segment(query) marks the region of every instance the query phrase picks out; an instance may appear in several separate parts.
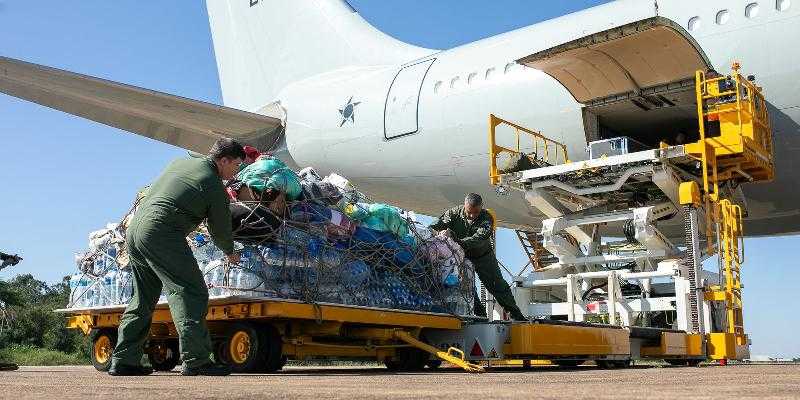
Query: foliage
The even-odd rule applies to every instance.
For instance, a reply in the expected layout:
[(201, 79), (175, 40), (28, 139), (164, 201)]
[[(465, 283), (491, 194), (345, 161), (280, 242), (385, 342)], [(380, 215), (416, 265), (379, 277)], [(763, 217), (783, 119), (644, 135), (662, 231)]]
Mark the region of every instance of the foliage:
[(88, 354), (88, 340), (79, 331), (66, 329), (64, 315), (53, 313), (53, 310), (64, 307), (67, 303), (70, 292), (67, 280), (51, 285), (36, 279), (30, 274), (16, 276), (8, 282), (0, 282), (0, 298), (6, 305), (8, 320), (0, 326), (0, 349), (13, 350), (19, 354), (35, 358), (33, 354), (39, 354), (43, 362), (49, 359), (59, 359), (54, 354), (30, 349), (52, 350), (70, 355), (79, 354)]
[(72, 365), (87, 364), (90, 363), (87, 352), (75, 353), (66, 353), (59, 351), (39, 348), (34, 346), (26, 345), (12, 344), (10, 347), (0, 349), (0, 360), (21, 365), (50, 366), (55, 365)]

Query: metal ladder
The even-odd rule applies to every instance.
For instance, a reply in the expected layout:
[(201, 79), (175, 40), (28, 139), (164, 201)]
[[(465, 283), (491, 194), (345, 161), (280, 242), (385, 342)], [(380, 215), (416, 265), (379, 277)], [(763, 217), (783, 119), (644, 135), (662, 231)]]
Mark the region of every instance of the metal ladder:
[(522, 230), (515, 230), (515, 231), (523, 249), (527, 255), (534, 272), (542, 269), (547, 265), (558, 262), (558, 258), (544, 248), (542, 244), (543, 240), (543, 236), (539, 232)]

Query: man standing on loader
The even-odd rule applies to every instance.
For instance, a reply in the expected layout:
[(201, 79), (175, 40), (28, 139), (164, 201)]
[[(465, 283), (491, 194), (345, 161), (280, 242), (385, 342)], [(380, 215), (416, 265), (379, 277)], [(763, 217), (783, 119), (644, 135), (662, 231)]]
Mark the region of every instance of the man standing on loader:
[[(472, 262), (480, 280), (497, 301), (511, 316), (515, 320), (527, 320), (516, 304), (509, 286), (503, 277), (498, 264), (492, 242), (493, 228), (493, 218), (487, 211), (482, 208), (482, 198), (477, 194), (471, 193), (466, 196), (463, 206), (457, 206), (446, 211), (430, 228), (437, 231), (441, 234), (447, 234), (464, 249), (466, 257)], [(475, 294), (475, 311), (477, 316), (486, 317), (485, 309), (481, 305), (477, 294)]]
[(141, 366), (144, 344), (148, 337), (154, 309), (163, 287), (166, 291), (169, 307), (179, 338), (184, 375), (229, 375), (230, 367), (211, 362), (212, 346), (205, 320), (209, 295), (203, 276), (187, 243), (186, 236), (206, 218), (213, 241), (226, 255), (230, 262), (239, 263), (239, 256), (234, 251), (228, 199), (222, 181), (233, 179), (246, 155), (241, 144), (231, 139), (223, 138), (216, 141), (207, 157), (176, 160), (169, 165), (152, 185), (135, 214), (127, 230), (126, 241), (134, 282), (133, 296), (120, 321), (118, 342), (112, 356), (111, 375), (149, 375), (152, 369)]

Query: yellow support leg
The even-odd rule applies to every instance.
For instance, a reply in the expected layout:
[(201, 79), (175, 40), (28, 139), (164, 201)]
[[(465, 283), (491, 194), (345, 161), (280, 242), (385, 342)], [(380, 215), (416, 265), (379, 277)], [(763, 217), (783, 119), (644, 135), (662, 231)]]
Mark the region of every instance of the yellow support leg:
[[(478, 373), (485, 372), (484, 368), (479, 365), (471, 363), (465, 360), (463, 351), (452, 347), (446, 352), (442, 351), (419, 340), (412, 336), (408, 332), (401, 330), (396, 330), (394, 333), (395, 338), (421, 350), (425, 351), (434, 355), (442, 360), (457, 366), (469, 372)], [(453, 355), (453, 353), (459, 354), (457, 356)]]

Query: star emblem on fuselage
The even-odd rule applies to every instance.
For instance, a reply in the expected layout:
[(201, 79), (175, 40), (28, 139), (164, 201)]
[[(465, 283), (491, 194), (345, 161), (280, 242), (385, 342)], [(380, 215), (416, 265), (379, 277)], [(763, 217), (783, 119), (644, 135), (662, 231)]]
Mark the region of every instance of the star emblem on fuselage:
[(344, 125), (348, 121), (354, 124), (355, 123), (354, 116), (354, 111), (356, 106), (360, 104), (360, 102), (353, 102), (353, 97), (351, 96), (344, 107), (338, 110), (341, 116), (341, 120), (340, 127)]

